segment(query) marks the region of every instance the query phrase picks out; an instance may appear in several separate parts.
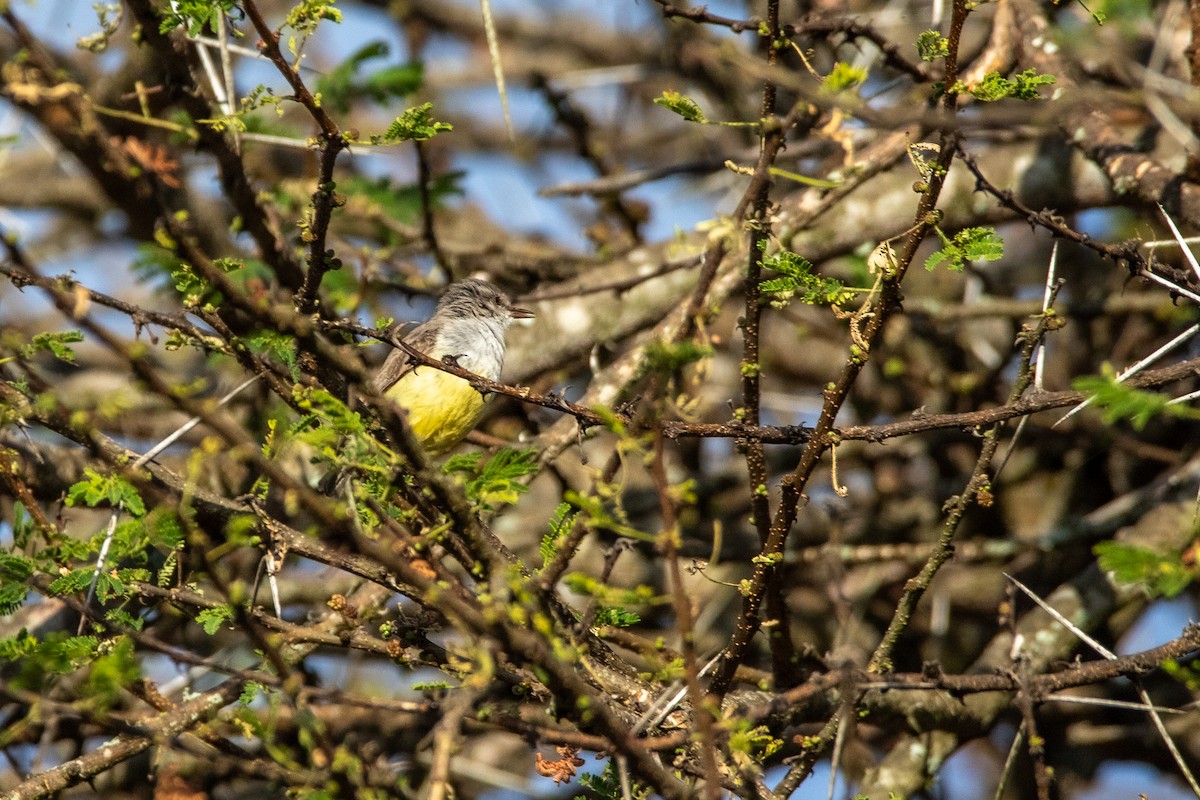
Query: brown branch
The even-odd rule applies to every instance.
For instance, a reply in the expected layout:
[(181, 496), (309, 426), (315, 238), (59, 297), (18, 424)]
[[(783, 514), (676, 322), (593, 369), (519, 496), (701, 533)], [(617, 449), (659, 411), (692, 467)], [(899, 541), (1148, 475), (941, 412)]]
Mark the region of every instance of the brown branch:
[(231, 679), (197, 698), (182, 703), (173, 712), (147, 716), (137, 725), (143, 732), (137, 735), (121, 734), (92, 752), (69, 761), (32, 777), (6, 792), (5, 800), (31, 800), (48, 797), (60, 791), (87, 781), (144, 751), (160, 741), (172, 739), (215, 715), (224, 707), (238, 698), (244, 687), (244, 682)]
[(260, 50), (272, 63), (292, 88), (295, 98), (308, 112), (320, 129), (321, 151), (316, 191), (312, 197), (312, 217), (307, 230), (309, 245), (306, 274), (295, 301), (296, 310), (302, 315), (310, 315), (317, 311), (319, 286), (325, 273), (340, 267), (340, 263), (326, 247), (329, 225), (333, 211), (340, 203), (335, 194), (334, 169), (338, 155), (347, 147), (347, 142), (338, 126), (308, 89), (300, 75), (285, 58), (279, 46), (280, 35), (278, 31), (271, 29), (253, 0), (245, 0), (242, 7), (260, 37)]
[[(884, 277), (880, 291), (869, 311), (857, 353), (850, 355), (837, 380), (825, 390), (823, 406), (812, 437), (791, 474), (783, 479), (781, 501), (743, 601), (735, 630), (713, 679), (711, 690), (719, 695), (727, 691), (738, 666), (761, 624), (759, 614), (765, 590), (778, 568), (778, 554), (782, 553), (796, 518), (807, 482), (830, 441), (828, 437), (840, 408), (844, 404), (887, 320), (900, 309), (900, 284), (921, 243), (934, 224), (936, 207), (954, 152), (957, 133), (944, 130), (941, 135), (939, 152), (929, 172), (914, 215), (914, 221), (895, 257), (893, 266)], [(967, 10), (964, 0), (955, 0), (949, 38), (949, 54), (946, 59), (946, 84), (952, 86), (956, 75), (957, 48)], [(951, 118), (957, 97), (949, 92), (943, 97), (943, 110)]]
[[(1063, 108), (1058, 120), (1059, 128), (1070, 144), (1103, 170), (1119, 193), (1150, 204), (1161, 203), (1179, 223), (1200, 227), (1200, 185), (1184, 178), (1179, 172), (1144, 152), (1131, 143), (1103, 105), (1076, 105)], [(1059, 47), (1050, 46), (1053, 36), (1044, 9), (1032, 0), (1011, 0), (1020, 32), (1018, 40), (1022, 47), (1022, 63), (1030, 63), (1041, 73), (1055, 75), (1057, 91), (1067, 93), (1077, 92), (1081, 88), (1072, 77), (1073, 70)]]
[[(971, 474), (962, 492), (946, 503), (946, 517), (938, 540), (920, 572), (908, 581), (887, 628), (870, 660), (868, 672), (888, 672), (892, 667), (892, 653), (920, 600), (940, 569), (953, 556), (953, 539), (969, 507), (977, 503), (982, 505), (991, 503), (990, 470), (998, 447), (1001, 422), (996, 422), (983, 436), (983, 442)], [(1041, 315), (1032, 329), (1026, 326), (1019, 337), (1023, 344), (1017, 375), (1008, 397), (1009, 403), (1015, 402), (1023, 395), (1033, 382), (1032, 360), (1039, 344), (1050, 329), (1052, 314)], [(1051, 307), (1058, 292), (1058, 286), (1049, 293), (1047, 307)]]
[[(285, 240), (280, 222), (273, 207), (262, 201), (242, 158), (231, 139), (211, 125), (200, 122), (195, 129), (200, 145), (217, 159), (223, 193), (241, 218), (243, 227), (255, 241), (261, 258), (273, 271), (281, 285), (294, 292), (300, 288), (303, 275)], [(157, 62), (167, 72), (169, 85), (180, 87), (191, 85), (197, 87), (195, 91), (174, 91), (173, 97), (187, 112), (192, 120), (208, 120), (219, 116), (196, 52), (201, 45), (190, 42), (181, 30), (165, 36), (160, 32), (161, 16), (147, 0), (132, 0), (127, 5), (140, 28), (142, 41), (154, 50)]]

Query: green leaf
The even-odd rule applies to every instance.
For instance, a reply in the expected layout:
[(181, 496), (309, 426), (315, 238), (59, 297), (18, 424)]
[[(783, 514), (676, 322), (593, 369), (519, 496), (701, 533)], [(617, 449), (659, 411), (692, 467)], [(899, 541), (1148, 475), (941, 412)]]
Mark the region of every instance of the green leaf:
[(430, 691), (444, 691), (454, 688), (449, 682), (443, 681), (429, 681), (425, 682), (419, 682), (412, 684), (411, 689), (415, 691), (419, 691), (423, 692)]
[(835, 94), (854, 89), (861, 85), (866, 80), (868, 73), (866, 69), (853, 66), (843, 62), (836, 62), (831, 72), (823, 79), (821, 88), (822, 92), (829, 94)]
[(81, 342), (85, 339), (81, 331), (66, 331), (64, 332), (46, 332), (35, 334), (29, 344), (21, 347), (21, 355), (25, 358), (30, 358), (38, 352), (48, 351), (56, 358), (67, 363), (76, 364), (75, 353), (69, 345), (75, 343)]
[(238, 699), (239, 705), (248, 705), (254, 701), (259, 694), (265, 694), (265, 688), (262, 684), (252, 681), (248, 681), (245, 685)]
[(624, 536), (642, 541), (653, 542), (657, 540), (650, 534), (632, 527), (625, 521), (623, 512), (618, 508), (616, 513), (609, 510), (600, 498), (582, 494), (569, 489), (564, 495), (564, 500), (577, 507), (587, 520), (586, 524), (591, 528), (609, 531), (619, 536)]
[(675, 113), (690, 122), (705, 123), (709, 121), (696, 102), (689, 97), (674, 91), (664, 91), (661, 97), (654, 99), (654, 103)]
[(1072, 382), (1073, 388), (1088, 394), (1094, 404), (1104, 410), (1103, 419), (1108, 425), (1125, 419), (1137, 430), (1141, 430), (1153, 419), (1164, 416), (1195, 418), (1196, 412), (1182, 405), (1170, 405), (1171, 398), (1165, 395), (1141, 390), (1117, 381), (1112, 367), (1107, 365), (1102, 375), (1094, 376), (1082, 376)]
[[(122, 578), (127, 576), (127, 571), (117, 570), (101, 571), (96, 574), (96, 582), (95, 595), (97, 600), (102, 603), (106, 602), (114, 598), (123, 598), (128, 596), (131, 592)], [(143, 572), (138, 574), (137, 579), (149, 576)]]
[(318, 78), (315, 90), (321, 95), (324, 106), (343, 113), (348, 111), (353, 102), (365, 98), (384, 103), (391, 99), (409, 95), (419, 89), (423, 81), (423, 66), (419, 63), (388, 66), (369, 74), (359, 75), (366, 62), (385, 57), (389, 54), (388, 44), (382, 41), (373, 41), (364, 45), (327, 73)]
[[(364, 176), (351, 176), (340, 181), (338, 186), (347, 196), (349, 206), (357, 200), (367, 208), (361, 210), (366, 215), (378, 215), (387, 219), (410, 223), (416, 222), (420, 218), (422, 197), (419, 187), (413, 184), (395, 186), (389, 177), (372, 178)], [(427, 187), (429, 198), (435, 209), (444, 206), (444, 200), (449, 197), (462, 194), (461, 181), (466, 173), (459, 171), (436, 175)]]
[(87, 678), (82, 688), (82, 696), (92, 701), (100, 711), (105, 711), (114, 707), (122, 697), (124, 689), (140, 680), (142, 676), (140, 664), (135, 656), (132, 641), (124, 636), (116, 640), (106, 641), (102, 653), (93, 661)]
[(180, 262), (171, 274), (174, 283), (174, 287), (179, 294), (181, 304), (190, 308), (201, 308), (205, 310), (214, 310), (220, 302), (220, 295), (212, 289), (209, 283), (198, 275), (188, 263)]
[(656, 340), (649, 343), (645, 349), (644, 360), (640, 368), (643, 375), (652, 373), (666, 375), (672, 375), (690, 364), (712, 356), (714, 351), (711, 346), (688, 340), (672, 343)]
[(342, 13), (334, 7), (336, 0), (301, 0), (289, 10), (284, 24), (305, 36), (315, 31), (319, 22), (327, 20), (339, 24), (342, 20)]
[(744, 769), (752, 769), (763, 762), (782, 748), (784, 742), (774, 737), (767, 726), (752, 726), (749, 720), (738, 720), (733, 723), (733, 729), (729, 732), (728, 746), (734, 762)]
[(1151, 597), (1163, 596), (1168, 598), (1175, 597), (1188, 587), (1197, 576), (1197, 567), (1185, 565), (1177, 554), (1163, 556), (1146, 549), (1113, 541), (1105, 541), (1096, 545), (1093, 550), (1097, 556), (1101, 569), (1112, 573), (1119, 583), (1142, 585)]
[(126, 627), (136, 631), (142, 631), (145, 621), (143, 618), (135, 617), (126, 610), (119, 608), (109, 610), (105, 614), (105, 619), (111, 621), (117, 625)]
[(979, 100), (985, 102), (992, 102), (1011, 97), (1023, 100), (1031, 100), (1042, 99), (1038, 91), (1039, 86), (1050, 85), (1056, 83), (1055, 76), (1039, 74), (1032, 68), (1013, 76), (1012, 80), (1005, 78), (997, 72), (988, 73), (981, 82), (968, 88), (960, 82), (954, 86), (956, 92), (966, 91)]
[(5, 616), (14, 613), (23, 605), (29, 589), (20, 583), (12, 582), (0, 583), (0, 616)]
[(581, 572), (573, 572), (564, 577), (563, 582), (571, 591), (595, 598), (600, 606), (612, 609), (624, 609), (629, 606), (645, 605), (658, 602), (663, 599), (656, 596), (652, 587), (643, 584), (631, 589), (613, 586), (604, 583), (591, 576)]
[(920, 58), (924, 61), (928, 62), (947, 57), (949, 53), (949, 45), (948, 40), (935, 30), (927, 30), (918, 35), (917, 42), (917, 48)]
[(146, 510), (143, 500), (135, 487), (121, 476), (116, 475), (102, 476), (90, 467), (84, 469), (85, 479), (69, 487), (66, 502), (67, 506), (74, 506), (80, 503), (93, 508), (106, 500), (113, 507), (120, 507), (135, 517), (145, 516)]
[(370, 143), (377, 145), (388, 145), (406, 141), (421, 141), (429, 139), (441, 132), (453, 130), (453, 125), (433, 120), (430, 115), (432, 104), (428, 102), (423, 105), (407, 109), (401, 116), (397, 117), (383, 134), (370, 136)]
[(613, 760), (610, 758), (602, 773), (598, 775), (584, 772), (579, 775), (579, 785), (587, 791), (587, 795), (578, 795), (572, 800), (628, 800), (647, 800), (651, 795), (650, 788), (634, 780), (630, 780), (627, 787), (623, 789), (620, 774)]
[(944, 263), (953, 271), (961, 271), (970, 261), (995, 261), (1003, 256), (1003, 242), (991, 227), (970, 227), (957, 232), (953, 238), (949, 238), (937, 227), (935, 231), (941, 240), (943, 247), (931, 253), (925, 262), (925, 270), (932, 271)]
[(600, 606), (596, 610), (595, 622), (596, 626), (627, 627), (635, 625), (641, 621), (640, 615), (634, 611), (614, 607)]
[(35, 563), (14, 553), (0, 553), (0, 616), (8, 615), (16, 611), (22, 605), (29, 590), (26, 582), (34, 572)]
[(90, 568), (72, 570), (51, 582), (47, 590), (51, 596), (60, 596), (82, 592), (91, 584), (94, 570)]
[(1040, 86), (1056, 84), (1055, 76), (1037, 73), (1035, 69), (1031, 68), (1014, 76), (1015, 82), (1015, 87), (1012, 95), (1018, 99), (1027, 100), (1042, 99), (1037, 90)]
[(155, 578), (155, 585), (161, 588), (167, 588), (175, 578), (178, 567), (178, 559), (176, 551), (172, 551), (168, 555), (160, 568), (157, 572)]
[(0, 552), (0, 581), (24, 581), (32, 575), (34, 570), (34, 562), (17, 554)]
[(44, 673), (62, 674), (73, 671), (90, 662), (95, 657), (101, 641), (94, 636), (74, 636), (61, 632), (55, 632), (46, 635), (23, 660), (23, 667), (37, 673), (44, 681)]
[(39, 641), (29, 633), (27, 629), (22, 628), (16, 635), (0, 639), (0, 661), (14, 661), (25, 658), (35, 651)]
[(563, 540), (571, 530), (580, 513), (571, 503), (563, 502), (558, 505), (548, 524), (548, 530), (541, 540), (539, 551), (543, 567), (551, 562), (559, 552)]
[(287, 368), (293, 382), (298, 382), (300, 378), (300, 369), (295, 339), (291, 336), (275, 330), (261, 330), (248, 337), (246, 343), (252, 353), (265, 354), (277, 360)]
[(447, 474), (457, 473), (466, 476), (465, 488), (468, 499), (487, 509), (492, 509), (499, 505), (516, 503), (520, 495), (528, 491), (526, 486), (519, 482), (520, 478), (538, 472), (537, 451), (501, 448), (481, 466), (482, 453), (461, 454), (450, 457), (441, 469)]
[(174, 251), (153, 242), (145, 242), (138, 245), (135, 258), (131, 268), (134, 274), (141, 280), (153, 283), (159, 288), (168, 290), (174, 286), (173, 274), (179, 269), (183, 263)]
[[(816, 275), (814, 265), (798, 254), (785, 250), (780, 250), (770, 255), (764, 255), (759, 264), (765, 269), (778, 273), (782, 277), (766, 279), (760, 282), (760, 289), (772, 306), (782, 308), (798, 295), (799, 302), (809, 305), (832, 306), (845, 304), (855, 296), (857, 290), (846, 287), (841, 281)], [(762, 239), (758, 244), (759, 250), (765, 254), (767, 243)]]
[(201, 625), (205, 632), (209, 635), (215, 635), (225, 621), (232, 619), (235, 614), (234, 610), (231, 606), (225, 605), (201, 610), (196, 617), (196, 622)]
[(207, 29), (215, 33), (217, 16), (221, 14), (229, 13), (234, 8), (236, 0), (177, 0), (170, 5), (171, 10), (163, 15), (160, 25), (160, 32), (165, 34), (177, 27), (184, 26), (187, 30), (189, 37), (201, 36)]

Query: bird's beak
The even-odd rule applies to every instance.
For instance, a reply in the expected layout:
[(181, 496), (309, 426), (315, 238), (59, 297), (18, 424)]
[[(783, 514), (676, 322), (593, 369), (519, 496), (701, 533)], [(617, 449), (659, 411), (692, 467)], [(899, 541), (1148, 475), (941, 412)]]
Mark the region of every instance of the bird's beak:
[(515, 319), (530, 319), (535, 317), (534, 313), (528, 309), (512, 306), (509, 309), (511, 316)]

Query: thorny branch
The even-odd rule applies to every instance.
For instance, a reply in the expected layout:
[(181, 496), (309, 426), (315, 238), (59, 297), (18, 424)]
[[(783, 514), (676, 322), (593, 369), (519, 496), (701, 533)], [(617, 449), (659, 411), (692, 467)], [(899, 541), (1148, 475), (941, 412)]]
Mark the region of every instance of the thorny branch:
[[(135, 0), (127, 8), (141, 34), (109, 46), (152, 55), (112, 90), (48, 46), (6, 6), (2, 95), (82, 168), (97, 218), (112, 204), (127, 223), (65, 219), (91, 243), (153, 243), (210, 288), (203, 308), (96, 283), (86, 257), (64, 278), (38, 268), (49, 236), (5, 231), (2, 273), (18, 300), (48, 300), (56, 319), (87, 337), (73, 366), (55, 331), (15, 313), (0, 339), (0, 502), (15, 548), (0, 561), (0, 591), (22, 590), (4, 626), (0, 664), (5, 749), (48, 742), (72, 755), (20, 777), (11, 797), (43, 797), (86, 781), (120, 783), (117, 765), (155, 746), (156, 758), (216, 766), (209, 779), (358, 795), (421, 779), (435, 797), (470, 793), (452, 753), (498, 731), (529, 743), (611, 754), (625, 795), (787, 797), (802, 784), (835, 736), (859, 737), (848, 715), (867, 715), (886, 763), (863, 779), (870, 794), (911, 796), (958, 745), (1018, 708), (1037, 763), (1031, 788), (1049, 797), (1072, 726), (1046, 724), (1062, 692), (1162, 670), (1185, 675), (1200, 648), (1194, 624), (1163, 646), (1113, 660), (1069, 661), (1077, 643), (1032, 611), (1011, 624), (1030, 652), (1015, 666), (1009, 627), (995, 620), (997, 562), (1039, 580), (1055, 601), (1115, 635), (1145, 600), (1139, 586), (1112, 582), (1086, 548), (1104, 536), (1143, 548), (1160, 571), (1193, 569), (1195, 549), (1179, 498), (1194, 491), (1195, 455), (1174, 411), (1158, 410), (1147, 431), (1083, 422), (1021, 446), (998, 487), (989, 479), (1003, 424), (1083, 401), (1080, 391), (1025, 391), (1046, 317), (1024, 332), (1015, 370), (1006, 348), (1024, 310), (1015, 263), (928, 278), (910, 266), (936, 233), (1014, 219), (1187, 292), (1200, 284), (1187, 267), (1143, 256), (1136, 241), (1105, 242), (1015, 187), (1023, 176), (990, 157), (1068, 141), (1112, 183), (1067, 198), (1082, 208), (1155, 200), (1195, 222), (1195, 176), (1125, 135), (1142, 120), (1116, 122), (1098, 98), (1198, 125), (1173, 85), (1167, 57), (1086, 72), (1033, 3), (1008, 0), (988, 18), (992, 34), (976, 63), (961, 64), (968, 3), (955, 2), (941, 54), (920, 62), (884, 15), (781, 17), (777, 0), (742, 20), (658, 0), (653, 28), (618, 35), (513, 13), (498, 20), (507, 64), (539, 84), (560, 125), (528, 133), (521, 152), (582, 160), (601, 179), (568, 187), (600, 198), (589, 257), (569, 254), (540, 234), (526, 238), (438, 200), (429, 189), (454, 145), (418, 148), (414, 215), (379, 181), (355, 195), (352, 114), (334, 114), (254, 1), (239, 5), (217, 30), (246, 26), (286, 84), (313, 158), (298, 168), (219, 131), (215, 90), (199, 52), (212, 37), (160, 32), (157, 6)], [(512, 408), (523, 410), (527, 430), (558, 418), (536, 468), (481, 501), (476, 484), (510, 454), (474, 460), (453, 480), (415, 442), (399, 408), (366, 390), (370, 370), (355, 344), (392, 337), (336, 315), (387, 314), (378, 294), (412, 290), (380, 275), (420, 276), (429, 266), (489, 272), (575, 338), (512, 348), (522, 386), (499, 383), (409, 350), (421, 367), (463, 377), (481, 394), (507, 396), (487, 441), (512, 440)], [(1061, 386), (1105, 361), (1130, 364), (1192, 310), (1120, 296), (1120, 274), (1067, 283), (1074, 342), (1058, 341)], [(149, 680), (94, 703), (94, 659), (40, 693), (9, 670), (59, 644), (42, 611), (85, 618), (98, 643), (85, 659), (107, 658), (120, 646), (219, 677), (218, 688), (185, 701)], [(854, 275), (857, 257), (885, 238), (892, 246), (873, 293), (849, 322), (795, 303), (784, 315), (763, 304), (759, 242), (810, 255), (819, 277)], [(661, 220), (653, 203), (622, 194), (635, 185), (745, 156), (755, 137), (759, 153), (710, 229), (626, 249)], [(125, 513), (122, 552), (105, 564), (106, 593), (96, 605), (57, 587), (79, 569), (93, 527), (80, 499), (101, 480), (130, 488), (150, 510), (145, 520)], [(415, 669), (440, 671), (446, 687), (387, 701), (360, 687), (329, 688), (308, 656), (318, 648), (408, 678)], [(1032, 64), (1078, 92), (1030, 105), (956, 97), (956, 82), (1012, 75)], [(672, 381), (645, 377), (647, 345), (654, 338), (712, 346), (696, 396), (667, 397)], [(422, 53), (430, 31), (478, 44), (482, 26), (441, 2), (416, 0), (400, 12), (411, 53)], [(660, 129), (646, 99), (674, 86), (697, 91), (701, 106), (754, 127)], [(282, 620), (258, 607), (247, 587), (263, 547), (284, 559)], [(259, 376), (261, 390), (222, 410), (199, 398), (198, 379), (230, 369)], [(195, 418), (186, 446), (129, 469), (170, 417)], [(1137, 374), (1127, 386), (1156, 389), (1200, 377), (1198, 358)], [(568, 316), (573, 301), (599, 322), (626, 304), (644, 304), (636, 321), (601, 335)], [(818, 87), (823, 72), (866, 65), (868, 90), (836, 96)], [(901, 643), (911, 638), (970, 666), (957, 675), (932, 661), (921, 672)], [(623, 99), (614, 125), (576, 93), (596, 80)], [(470, 86), (475, 66), (427, 71), (420, 93)], [(832, 453), (849, 496), (826, 501), (812, 479)], [(495, 140), (483, 113), (455, 121), (455, 143)], [(589, 555), (624, 534), (647, 540), (599, 570)], [(109, 370), (138, 404), (71, 384)], [(350, 398), (344, 419), (329, 418), (310, 401), (324, 387)], [(932, 140), (936, 149), (914, 187), (899, 163)], [(330, 494), (314, 489), (313, 462), (346, 464)], [(270, 697), (273, 711), (241, 704), (216, 717), (250, 686)], [(269, 276), (243, 281), (224, 267), (255, 258)], [(274, 197), (301, 185), (302, 223)], [(212, 214), (196, 187), (215, 176), (222, 190)], [(947, 590), (951, 560), (970, 577), (971, 592)], [(813, 395), (821, 404), (813, 425), (768, 424), (797, 419)], [(772, 792), (762, 775), (780, 760), (791, 768)], [(537, 540), (551, 514), (565, 521), (557, 541)], [(966, 633), (941, 630), (929, 606), (944, 609)], [(1026, 486), (1055, 486), (1038, 505), (1020, 500)], [(162, 525), (179, 524), (178, 548), (153, 537)], [(582, 380), (589, 388), (575, 403), (554, 388)], [(1169, 29), (1138, 45), (1170, 54)], [(560, 456), (575, 441), (599, 469)], [(356, 271), (348, 290), (328, 278), (336, 268)], [(250, 344), (265, 333), (288, 346), (265, 351)], [(701, 670), (708, 652), (722, 654), (711, 682)], [(619, 249), (605, 231), (605, 213), (622, 227)], [(383, 456), (380, 464), (348, 455), (358, 445)], [(193, 621), (214, 618), (220, 630), (200, 637)], [(1078, 480), (1046, 464), (1084, 464)], [(996, 305), (971, 305), (976, 282)], [(836, 188), (803, 186), (803, 175), (818, 175)], [(1126, 74), (1156, 76), (1121, 90)], [(939, 512), (944, 486), (961, 492)], [(239, 736), (271, 743), (253, 753)], [(684, 570), (694, 552), (710, 562)], [(1179, 512), (1156, 528), (1152, 514)]]

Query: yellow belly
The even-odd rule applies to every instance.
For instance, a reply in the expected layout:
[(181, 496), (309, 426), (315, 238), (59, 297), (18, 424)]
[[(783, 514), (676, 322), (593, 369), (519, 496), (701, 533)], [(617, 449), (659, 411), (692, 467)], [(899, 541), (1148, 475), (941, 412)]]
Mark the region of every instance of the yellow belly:
[(452, 448), (473, 429), (484, 408), (484, 397), (465, 380), (431, 367), (419, 367), (405, 375), (386, 391), (386, 396), (405, 410), (408, 422), (413, 432), (426, 451), (432, 454), (440, 454)]

